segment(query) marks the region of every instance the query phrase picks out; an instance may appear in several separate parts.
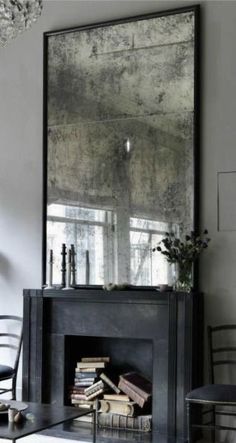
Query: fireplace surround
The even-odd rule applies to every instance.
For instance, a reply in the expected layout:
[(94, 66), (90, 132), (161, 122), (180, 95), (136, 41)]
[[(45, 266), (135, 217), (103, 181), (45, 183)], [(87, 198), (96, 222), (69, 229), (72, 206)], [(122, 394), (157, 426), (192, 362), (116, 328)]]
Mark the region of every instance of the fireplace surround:
[(186, 434), (186, 422), (184, 400), (186, 392), (202, 383), (203, 294), (174, 292), (162, 293), (152, 290), (136, 290), (107, 292), (101, 289), (55, 290), (26, 290), (24, 292), (24, 337), (23, 360), (23, 401), (40, 401), (48, 403), (68, 404), (67, 388), (71, 381), (76, 361), (85, 354), (93, 356), (99, 351), (109, 354), (114, 364), (122, 367), (126, 364), (152, 379), (153, 387), (152, 413), (153, 417), (153, 430), (158, 433), (173, 436), (184, 441)]

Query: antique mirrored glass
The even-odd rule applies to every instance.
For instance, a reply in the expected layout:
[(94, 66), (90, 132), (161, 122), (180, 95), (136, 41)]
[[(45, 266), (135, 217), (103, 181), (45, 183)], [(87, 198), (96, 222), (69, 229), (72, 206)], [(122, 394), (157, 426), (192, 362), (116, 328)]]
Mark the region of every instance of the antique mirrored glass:
[(158, 244), (167, 231), (186, 232), (193, 229), (195, 217), (195, 194), (194, 190), (196, 138), (196, 12), (194, 7), (172, 13), (154, 15), (138, 18), (46, 34), (45, 90), (46, 94), (45, 122), (46, 179), (45, 190), (46, 198), (45, 263), (47, 263), (50, 249), (54, 251), (54, 283), (61, 283), (61, 244), (75, 245), (77, 274), (77, 284), (102, 285), (111, 282), (150, 286), (170, 282), (170, 269), (162, 254), (152, 253), (152, 248)]

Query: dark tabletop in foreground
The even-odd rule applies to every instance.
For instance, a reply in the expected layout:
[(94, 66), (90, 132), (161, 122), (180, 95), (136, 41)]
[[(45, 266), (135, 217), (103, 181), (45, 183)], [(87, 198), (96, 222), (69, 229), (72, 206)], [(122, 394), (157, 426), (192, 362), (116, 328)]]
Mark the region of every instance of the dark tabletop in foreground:
[[(0, 414), (0, 438), (12, 440), (30, 435), (64, 422), (68, 420), (71, 420), (80, 416), (88, 414), (88, 411), (82, 410), (72, 407), (62, 407), (54, 405), (48, 404), (43, 404), (27, 402), (28, 408), (22, 412), (23, 416), (28, 416), (28, 414), (32, 414), (29, 419), (25, 419), (20, 423), (8, 423), (8, 414)], [(11, 403), (10, 401), (6, 400), (7, 403)]]

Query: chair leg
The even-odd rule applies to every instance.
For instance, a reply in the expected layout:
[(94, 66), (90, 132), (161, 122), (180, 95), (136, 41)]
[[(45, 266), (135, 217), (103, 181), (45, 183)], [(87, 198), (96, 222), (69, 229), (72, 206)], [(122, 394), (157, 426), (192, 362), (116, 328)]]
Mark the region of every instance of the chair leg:
[[(213, 406), (212, 417), (212, 423), (214, 427), (216, 424), (215, 406)], [(211, 442), (214, 443), (215, 443), (216, 431), (214, 428), (211, 432)]]
[(12, 400), (16, 400), (16, 377), (13, 377), (12, 382)]
[(193, 443), (192, 434), (191, 423), (192, 425), (191, 420), (192, 410), (191, 406), (192, 406), (190, 402), (187, 402), (187, 439), (188, 443)]

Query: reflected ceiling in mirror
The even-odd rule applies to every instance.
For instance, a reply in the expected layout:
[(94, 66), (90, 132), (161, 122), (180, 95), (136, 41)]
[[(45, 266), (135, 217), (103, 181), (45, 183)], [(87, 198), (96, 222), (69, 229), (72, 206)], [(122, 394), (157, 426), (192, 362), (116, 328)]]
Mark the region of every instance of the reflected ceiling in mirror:
[(75, 245), (77, 274), (75, 283), (88, 285), (125, 282), (135, 285), (153, 286), (170, 281), (170, 271), (163, 256), (157, 253), (153, 254), (152, 249), (163, 237), (166, 231), (185, 232), (193, 229), (195, 201), (194, 183), (195, 177), (195, 151), (196, 111), (195, 107), (196, 81), (196, 8), (189, 8), (184, 10), (149, 16), (46, 34), (45, 81), (46, 102), (45, 111), (46, 193), (45, 216), (45, 270), (50, 248), (54, 253), (54, 283), (61, 283), (61, 244)]

